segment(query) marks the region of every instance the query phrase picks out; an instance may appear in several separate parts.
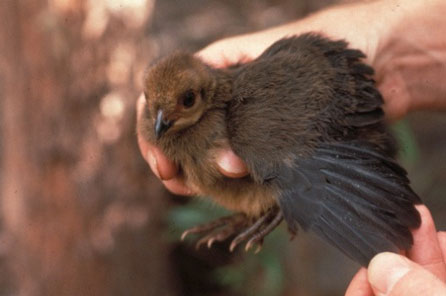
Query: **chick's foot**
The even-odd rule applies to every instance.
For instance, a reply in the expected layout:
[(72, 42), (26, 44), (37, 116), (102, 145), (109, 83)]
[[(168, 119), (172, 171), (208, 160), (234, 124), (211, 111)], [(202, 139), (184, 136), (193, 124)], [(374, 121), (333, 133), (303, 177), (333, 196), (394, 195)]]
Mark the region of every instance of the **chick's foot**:
[(230, 216), (223, 217), (214, 221), (188, 229), (182, 234), (181, 238), (183, 241), (188, 234), (208, 234), (202, 237), (196, 244), (197, 249), (201, 247), (201, 245), (206, 244), (210, 248), (215, 241), (223, 241), (232, 236), (236, 235), (229, 248), (231, 252), (243, 241), (247, 241), (245, 248), (246, 252), (255, 245), (257, 245), (256, 253), (261, 249), (264, 237), (277, 227), (283, 219), (283, 215), (278, 208), (272, 208), (254, 222), (244, 214), (237, 214)]

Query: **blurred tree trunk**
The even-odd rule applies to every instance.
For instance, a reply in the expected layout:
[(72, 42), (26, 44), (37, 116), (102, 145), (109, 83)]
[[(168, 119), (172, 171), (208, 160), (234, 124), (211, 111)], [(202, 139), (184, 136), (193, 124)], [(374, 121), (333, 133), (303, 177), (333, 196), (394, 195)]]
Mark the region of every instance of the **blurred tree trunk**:
[(25, 0), (3, 0), (0, 4), (0, 161), (1, 168), (0, 207), (1, 220), (0, 255), (0, 294), (31, 295), (175, 295), (175, 288), (170, 277), (167, 246), (162, 239), (163, 190), (153, 178), (148, 178), (149, 172), (137, 149), (134, 130), (134, 99), (138, 96), (139, 76), (150, 54), (147, 42), (142, 42), (143, 28), (150, 16), (151, 1), (140, 1), (139, 7), (127, 7), (125, 1)]

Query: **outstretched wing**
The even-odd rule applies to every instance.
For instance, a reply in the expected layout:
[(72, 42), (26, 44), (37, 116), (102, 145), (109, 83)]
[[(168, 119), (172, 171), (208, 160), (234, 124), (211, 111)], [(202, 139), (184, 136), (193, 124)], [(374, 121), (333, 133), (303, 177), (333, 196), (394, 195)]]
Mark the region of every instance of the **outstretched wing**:
[(413, 204), (421, 203), (419, 198), (411, 189), (404, 169), (391, 159), (380, 153), (370, 145), (362, 142), (322, 144), (311, 157), (298, 159), (293, 166), (282, 167), (276, 179), (280, 192), (278, 201), (291, 232), (296, 232), (299, 224), (304, 230), (314, 231), (318, 235), (364, 266), (368, 264), (371, 258), (379, 252), (409, 249), (413, 242), (410, 229), (420, 226), (420, 217)]

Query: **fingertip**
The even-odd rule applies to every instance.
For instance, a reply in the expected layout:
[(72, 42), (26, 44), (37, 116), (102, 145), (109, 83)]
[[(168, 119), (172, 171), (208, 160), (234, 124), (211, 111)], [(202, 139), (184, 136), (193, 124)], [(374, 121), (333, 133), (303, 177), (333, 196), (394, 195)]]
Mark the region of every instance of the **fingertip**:
[(154, 146), (148, 151), (148, 155), (153, 158), (156, 165), (156, 170), (158, 173), (157, 175), (160, 179), (165, 181), (174, 178), (178, 173), (178, 168), (173, 162), (169, 160), (159, 148), (155, 146)]
[(147, 152), (144, 157), (148, 163), (153, 173), (161, 180), (158, 168), (158, 162), (155, 156), (151, 150), (149, 149), (148, 148)]
[(213, 43), (209, 45), (201, 50), (195, 53), (195, 57), (196, 56), (206, 63), (214, 67), (219, 68), (224, 67), (225, 65), (226, 60), (223, 49), (219, 50), (218, 40), (216, 43)]
[(376, 295), (382, 296), (386, 295), (391, 296), (403, 295), (407, 296), (430, 295), (445, 295), (446, 287), (440, 279), (426, 269), (404, 257), (393, 253), (380, 253), (372, 259), (369, 265), (368, 272), (368, 278), (373, 290)]
[(415, 205), (415, 207), (420, 214), (421, 218), (424, 219), (428, 220), (432, 220), (432, 216), (429, 209), (423, 204), (417, 204), (419, 205)]
[(414, 238), (414, 249), (417, 248), (418, 244), (423, 245), (428, 242), (436, 241), (436, 237), (437, 233), (435, 223), (429, 210), (425, 205), (421, 204), (415, 206), (420, 215), (421, 221), (421, 225), (416, 229), (412, 230)]
[(368, 270), (368, 279), (370, 283), (375, 294), (382, 295), (387, 295), (393, 288), (396, 283), (410, 271), (410, 262), (407, 258), (393, 253), (385, 252), (377, 255), (372, 259), (369, 265)]
[(421, 218), (421, 224), (419, 228), (412, 230), (413, 238), (414, 242), (413, 247), (409, 250), (407, 252), (408, 257), (414, 262), (419, 264), (438, 277), (438, 278), (446, 280), (446, 267), (444, 263), (443, 254), (439, 240), (439, 237), (437, 233), (436, 227), (431, 214), (427, 207), (423, 205), (418, 205), (416, 206)]
[(196, 55), (198, 57), (204, 62), (213, 67), (218, 68), (223, 68), (225, 65), (225, 59), (223, 55), (221, 54), (213, 54), (205, 52), (199, 51), (201, 52), (197, 52)]
[(173, 194), (177, 195), (190, 196), (195, 195), (195, 192), (187, 186), (184, 182), (184, 180), (178, 178), (174, 178), (166, 181), (163, 181), (164, 186)]
[(216, 161), (218, 166), (219, 171), (224, 175), (228, 177), (235, 178), (240, 178), (246, 176), (248, 173), (247, 168), (243, 160), (239, 157), (231, 150), (222, 150), (217, 153)]
[(385, 102), (383, 109), (385, 113), (387, 118), (391, 121), (395, 121), (401, 118), (409, 112), (409, 107), (410, 97), (408, 93), (407, 88), (402, 78), (397, 75), (394, 75), (379, 84), (378, 87), (382, 95)]
[[(222, 39), (211, 44), (202, 49), (194, 54), (208, 64), (216, 68), (224, 68), (239, 63), (244, 63), (253, 59), (256, 55), (249, 50), (247, 46), (240, 46), (240, 42), (244, 43), (246, 42), (245, 38), (236, 37), (230, 38)], [(248, 44), (252, 44), (251, 42)]]
[(419, 241), (421, 242), (426, 241), (427, 238), (436, 239), (436, 235), (437, 233), (435, 223), (429, 210), (424, 204), (420, 204), (415, 206), (420, 215), (421, 220), (421, 224), (419, 228), (415, 229), (412, 231), (414, 236), (414, 244), (415, 244)]

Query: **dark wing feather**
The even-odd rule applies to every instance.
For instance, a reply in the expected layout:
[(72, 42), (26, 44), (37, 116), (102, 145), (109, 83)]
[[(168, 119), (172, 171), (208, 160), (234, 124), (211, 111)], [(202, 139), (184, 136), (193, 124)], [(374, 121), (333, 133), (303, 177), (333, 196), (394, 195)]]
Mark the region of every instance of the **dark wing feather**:
[(361, 142), (322, 144), (311, 156), (298, 159), (293, 166), (283, 166), (276, 180), (281, 191), (278, 200), (291, 232), (296, 232), (299, 224), (303, 229), (313, 231), (359, 263), (366, 266), (374, 255), (380, 252), (411, 248), (413, 240), (409, 229), (419, 227), (420, 217), (413, 205), (421, 202), (418, 196), (411, 190), (405, 171), (393, 160), (380, 153), (371, 145)]

